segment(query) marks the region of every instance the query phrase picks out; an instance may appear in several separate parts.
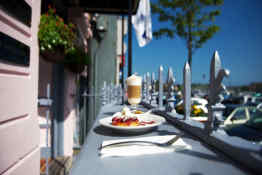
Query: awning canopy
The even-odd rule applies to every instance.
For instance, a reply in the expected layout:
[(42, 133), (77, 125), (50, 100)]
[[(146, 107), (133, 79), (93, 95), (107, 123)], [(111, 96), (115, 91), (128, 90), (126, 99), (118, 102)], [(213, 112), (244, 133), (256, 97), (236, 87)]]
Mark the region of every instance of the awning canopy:
[[(68, 0), (64, 1), (67, 7), (80, 7), (84, 9), (84, 11), (92, 13), (114, 14), (124, 15), (126, 14), (127, 15), (128, 14), (129, 6), (129, 0)], [(141, 0), (132, 0), (132, 9), (131, 7), (132, 14), (136, 14), (138, 7), (139, 1)]]

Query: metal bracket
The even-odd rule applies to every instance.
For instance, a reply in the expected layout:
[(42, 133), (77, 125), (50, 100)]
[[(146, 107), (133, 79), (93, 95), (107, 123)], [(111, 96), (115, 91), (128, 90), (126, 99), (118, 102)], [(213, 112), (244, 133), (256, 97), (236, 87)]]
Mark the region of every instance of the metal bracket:
[(52, 101), (53, 103), (52, 99), (44, 98), (38, 98), (38, 106), (41, 107), (48, 107), (52, 106)]

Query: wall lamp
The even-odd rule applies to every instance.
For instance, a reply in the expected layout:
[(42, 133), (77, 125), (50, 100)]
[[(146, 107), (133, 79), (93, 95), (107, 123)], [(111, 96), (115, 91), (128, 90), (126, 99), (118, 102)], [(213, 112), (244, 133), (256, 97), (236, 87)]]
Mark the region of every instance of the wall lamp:
[(105, 37), (105, 32), (106, 34), (107, 30), (104, 24), (103, 26), (102, 24), (105, 23), (104, 18), (100, 19), (100, 16), (96, 14), (92, 17), (92, 20), (90, 21), (91, 27), (93, 33), (93, 37), (99, 42), (101, 42), (104, 37)]

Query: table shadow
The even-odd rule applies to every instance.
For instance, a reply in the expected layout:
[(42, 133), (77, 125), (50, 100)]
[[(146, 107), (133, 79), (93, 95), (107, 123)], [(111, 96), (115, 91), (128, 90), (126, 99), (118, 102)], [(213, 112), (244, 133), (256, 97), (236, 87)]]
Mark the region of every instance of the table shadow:
[(196, 151), (192, 150), (180, 150), (182, 151), (178, 151), (175, 153), (181, 154), (185, 154), (191, 156), (197, 157), (198, 158), (205, 159), (209, 161), (213, 161), (226, 163), (230, 163), (231, 162), (222, 156), (215, 154), (217, 155), (212, 155)]
[(102, 114), (105, 114), (103, 115), (113, 116), (114, 113), (115, 115), (115, 112), (106, 112)]
[[(149, 110), (141, 107), (137, 107), (136, 110), (142, 111), (144, 113), (148, 111)], [(115, 114), (117, 112), (113, 111), (115, 112), (108, 112), (102, 113), (105, 115), (111, 116)], [(133, 110), (132, 108), (131, 110)], [(119, 112), (121, 112), (120, 110)]]
[(183, 138), (192, 139), (192, 140), (199, 141), (196, 137), (193, 136), (181, 131), (179, 132), (175, 131), (163, 130), (156, 130), (157, 135), (161, 136), (166, 135), (180, 135), (182, 139)]
[(139, 133), (140, 132), (130, 133), (124, 133), (120, 131), (114, 130), (110, 128), (105, 127), (101, 125), (100, 125), (96, 127), (95, 127), (93, 131), (97, 134), (105, 136), (113, 136), (120, 137), (135, 136), (144, 135), (150, 133), (155, 128), (152, 128), (152, 130), (149, 130), (148, 131)]

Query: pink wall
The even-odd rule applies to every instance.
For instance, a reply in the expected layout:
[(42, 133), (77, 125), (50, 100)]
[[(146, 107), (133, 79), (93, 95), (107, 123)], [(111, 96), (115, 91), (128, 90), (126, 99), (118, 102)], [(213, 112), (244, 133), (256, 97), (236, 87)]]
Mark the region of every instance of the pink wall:
[(25, 0), (32, 9), (32, 16), (31, 27), (26, 26), (10, 16), (2, 10), (0, 10), (0, 32), (1, 32), (21, 42), (30, 48), (30, 67), (25, 67), (14, 65), (4, 62), (0, 62), (0, 104), (1, 108), (0, 113), (0, 136), (1, 140), (0, 149), (0, 174), (7, 175), (33, 175), (40, 174), (40, 161), (39, 138), (39, 130), (37, 118), (37, 107), (38, 85), (38, 68), (39, 54), (37, 34), (40, 17), (40, 12), (41, 0), (36, 1), (30, 0)]
[[(65, 69), (65, 73), (64, 106), (64, 155), (72, 156), (73, 152), (73, 137), (75, 129), (76, 119), (75, 99), (76, 89), (76, 83), (77, 75)], [(88, 44), (87, 40), (92, 36), (90, 22), (89, 24), (90, 16), (86, 13), (83, 14), (83, 9), (72, 8), (68, 11), (69, 20), (75, 23), (77, 27), (81, 30), (81, 34), (82, 34), (81, 38), (84, 44), (85, 49), (87, 52)], [(47, 82), (51, 84), (52, 80), (52, 63), (47, 62), (40, 58), (39, 79), (39, 97), (46, 97), (46, 90)], [(38, 107), (39, 123), (45, 123), (46, 108)], [(41, 129), (40, 134), (40, 145), (45, 147), (46, 137), (46, 129)], [(49, 145), (51, 144), (50, 141), (50, 134), (49, 137)], [(52, 95), (52, 90), (51, 93)]]

